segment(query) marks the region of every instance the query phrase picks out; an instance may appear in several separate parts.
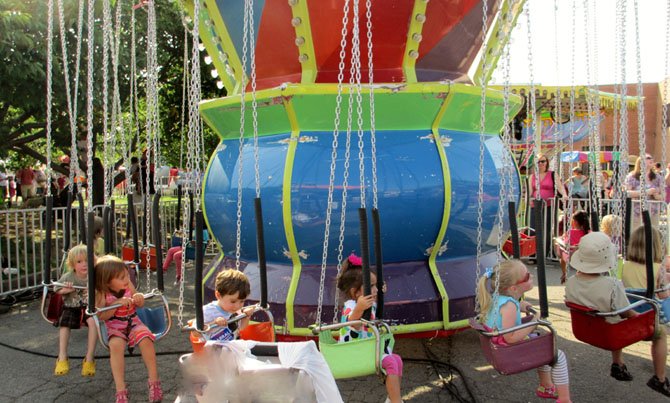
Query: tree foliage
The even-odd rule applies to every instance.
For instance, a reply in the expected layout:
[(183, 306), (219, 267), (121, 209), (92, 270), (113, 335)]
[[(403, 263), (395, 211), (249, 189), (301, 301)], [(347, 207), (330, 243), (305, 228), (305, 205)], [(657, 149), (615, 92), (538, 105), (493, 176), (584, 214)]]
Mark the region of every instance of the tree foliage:
[[(46, 130), (47, 0), (3, 0), (0, 4), (0, 78), (0, 142), (0, 157), (7, 162), (9, 169), (37, 161), (45, 162)], [(180, 155), (183, 81), (184, 30), (179, 2), (156, 0), (158, 48), (161, 152), (165, 162), (171, 165), (179, 165)], [(53, 43), (52, 151), (54, 160), (60, 155), (69, 155), (72, 139), (68, 114), (57, 8), (54, 0)], [(96, 2), (94, 50), (94, 130), (96, 154), (101, 152), (103, 125), (103, 69), (102, 2)], [(123, 113), (128, 114), (129, 106), (131, 67), (131, 32), (130, 15), (133, 3), (126, 0), (121, 2), (122, 10), (118, 72), (119, 92)], [(146, 59), (146, 10), (139, 9), (135, 12), (136, 50), (139, 108), (137, 113), (139, 132), (135, 133), (139, 141), (132, 146), (137, 150), (144, 140), (144, 83)], [(78, 0), (64, 0), (64, 17), (68, 57), (66, 61), (69, 71), (71, 92), (74, 88), (76, 65)], [(86, 52), (86, 16), (84, 16), (81, 44), (81, 55), (77, 101), (77, 139), (84, 138), (86, 133)], [(203, 65), (203, 99), (226, 95), (218, 89)], [(217, 140), (211, 132), (205, 131), (206, 153), (212, 152)], [(109, 62), (109, 93), (111, 98), (112, 78), (112, 66)], [(111, 112), (111, 99), (108, 107)]]

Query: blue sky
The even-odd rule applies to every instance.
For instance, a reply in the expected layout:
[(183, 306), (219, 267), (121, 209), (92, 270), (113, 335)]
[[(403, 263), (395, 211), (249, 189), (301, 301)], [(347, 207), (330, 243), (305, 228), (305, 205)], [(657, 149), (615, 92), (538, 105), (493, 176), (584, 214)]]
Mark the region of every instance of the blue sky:
[[(530, 7), (533, 75), (535, 84), (550, 85), (572, 85), (574, 72), (574, 84), (587, 84), (588, 78), (586, 66), (587, 55), (591, 67), (590, 78), (591, 83), (610, 84), (621, 81), (621, 63), (616, 55), (618, 47), (616, 41), (616, 0), (589, 0), (589, 20), (587, 33), (584, 20), (585, 10), (583, 0), (527, 0)], [(661, 82), (666, 74), (666, 0), (638, 0), (641, 82)], [(522, 13), (513, 32), (510, 51), (510, 83), (529, 83), (527, 17)], [(626, 83), (637, 83), (634, 0), (628, 0), (626, 14)], [(573, 3), (576, 17), (575, 35), (574, 70), (572, 60), (572, 25)], [(503, 84), (503, 76), (499, 67), (493, 76), (492, 83)], [(555, 5), (557, 2), (558, 32), (558, 52), (556, 52)], [(590, 50), (587, 54), (587, 36)], [(594, 31), (594, 13), (596, 17)], [(593, 48), (597, 42), (597, 51)], [(597, 57), (597, 71), (595, 62)]]

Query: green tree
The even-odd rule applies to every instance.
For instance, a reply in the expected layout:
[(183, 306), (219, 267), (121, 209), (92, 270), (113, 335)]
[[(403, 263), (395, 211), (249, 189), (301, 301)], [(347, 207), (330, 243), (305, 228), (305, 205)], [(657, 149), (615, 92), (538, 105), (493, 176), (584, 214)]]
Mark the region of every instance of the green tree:
[[(45, 162), (46, 137), (46, 102), (47, 0), (3, 0), (0, 4), (0, 78), (0, 141), (0, 158), (7, 161), (10, 169), (36, 161)], [(179, 164), (184, 42), (184, 30), (182, 24), (182, 13), (177, 2), (157, 0), (158, 62), (160, 67), (159, 84), (160, 88), (159, 97), (161, 120), (161, 150), (165, 157), (165, 162), (175, 166)], [(69, 155), (71, 140), (56, 5), (54, 5), (52, 136), (52, 150), (54, 159), (61, 155)], [(123, 1), (119, 63), (119, 91), (124, 114), (128, 114), (130, 90), (131, 40), (130, 12), (132, 4)], [(102, 100), (102, 2), (96, 2), (94, 98), (94, 126), (96, 155), (100, 150), (101, 135), (103, 131)], [(133, 143), (134, 155), (144, 140), (144, 96), (143, 69), (146, 63), (146, 12), (140, 8), (136, 13), (136, 53), (138, 73), (139, 123), (138, 143)], [(64, 0), (64, 15), (71, 89), (74, 85), (78, 0)], [(82, 32), (82, 52), (77, 99), (77, 138), (84, 138), (86, 131), (86, 26)], [(203, 68), (203, 98), (214, 97), (222, 95), (202, 64)], [(206, 152), (211, 153), (218, 139), (207, 130), (205, 134)], [(112, 69), (109, 65), (111, 97)], [(79, 164), (84, 169), (85, 160)]]

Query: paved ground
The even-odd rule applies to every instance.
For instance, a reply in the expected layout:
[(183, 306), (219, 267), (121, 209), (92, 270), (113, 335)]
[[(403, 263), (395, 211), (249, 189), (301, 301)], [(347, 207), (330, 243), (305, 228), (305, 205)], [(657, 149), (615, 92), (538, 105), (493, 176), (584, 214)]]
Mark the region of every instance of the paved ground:
[[(395, 350), (405, 358), (405, 376), (403, 380), (403, 394), (406, 401), (419, 402), (449, 402), (453, 401), (540, 402), (534, 395), (537, 379), (534, 371), (514, 376), (501, 376), (487, 365), (479, 348), (477, 335), (472, 331), (466, 331), (449, 338), (429, 340), (398, 339)], [(55, 359), (19, 351), (5, 345), (46, 354), (55, 354), (57, 350), (57, 331), (41, 319), (38, 311), (39, 302), (16, 305), (10, 312), (0, 316), (0, 368), (0, 402), (113, 402), (113, 385), (108, 359), (98, 358), (97, 375), (93, 379), (80, 377), (81, 360), (73, 360), (70, 374), (59, 378), (52, 375)], [(649, 342), (642, 342), (625, 350), (625, 358), (635, 379), (629, 383), (618, 382), (609, 376), (610, 354), (585, 345), (573, 339), (570, 329), (569, 315), (562, 305), (563, 289), (558, 283), (560, 269), (552, 266), (548, 271), (551, 320), (558, 329), (559, 336), (558, 345), (568, 355), (573, 397), (574, 402), (656, 402), (669, 401), (666, 397), (652, 391), (645, 385), (652, 372), (649, 356)], [(174, 328), (172, 332), (157, 345), (160, 372), (166, 394), (165, 401), (174, 401), (179, 392), (181, 378), (177, 357), (190, 348), (187, 337)], [(337, 382), (346, 402), (384, 402), (385, 388), (376, 377)], [(127, 376), (132, 401), (146, 401), (146, 374), (141, 359), (137, 355), (126, 360)], [(72, 357), (84, 354), (85, 332), (79, 331), (73, 334), (70, 351)], [(175, 291), (170, 291), (173, 312), (176, 320), (177, 303)], [(433, 365), (425, 361), (416, 361), (427, 358), (438, 360), (443, 364)], [(530, 302), (537, 303), (537, 294), (535, 289), (529, 296)], [(192, 306), (187, 303), (185, 309), (188, 318), (192, 313)], [(106, 355), (106, 351), (99, 347), (98, 355)]]

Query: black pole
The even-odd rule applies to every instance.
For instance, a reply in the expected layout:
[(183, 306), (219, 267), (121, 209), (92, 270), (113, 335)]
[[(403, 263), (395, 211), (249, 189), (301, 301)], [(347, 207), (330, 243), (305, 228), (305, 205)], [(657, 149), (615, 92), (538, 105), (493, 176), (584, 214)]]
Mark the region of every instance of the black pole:
[(45, 253), (43, 269), (42, 276), (42, 280), (43, 284), (51, 284), (51, 266), (52, 244), (52, 232), (53, 197), (50, 195), (46, 197), (46, 211), (45, 234)]
[(645, 257), (646, 275), (647, 283), (645, 296), (648, 298), (653, 298), (655, 286), (655, 282), (653, 266), (654, 265), (653, 258), (653, 240), (652, 227), (649, 212), (646, 210), (642, 212), (642, 218), (644, 227), (645, 245)]
[(514, 201), (510, 201), (508, 204), (508, 215), (510, 227), (512, 244), (513, 248), (513, 259), (520, 259), (520, 243), (519, 238), (518, 225), (516, 219), (516, 206)]
[(154, 240), (154, 244), (156, 251), (157, 266), (156, 270), (157, 274), (157, 287), (162, 293), (164, 290), (164, 274), (163, 269), (162, 244), (162, 240), (160, 216), (160, 193), (155, 193), (152, 206), (152, 236)]
[(599, 216), (597, 208), (595, 212), (592, 208), (590, 212), (591, 226), (591, 231), (596, 232), (600, 231), (599, 230)]
[(79, 239), (80, 243), (86, 244), (87, 240), (86, 231), (86, 214), (84, 210), (84, 201), (80, 192), (76, 195), (79, 205), (78, 211), (79, 225)]
[(188, 239), (189, 241), (193, 240), (193, 236), (194, 214), (195, 213), (194, 206), (194, 197), (193, 193), (190, 192), (188, 193), (189, 197), (189, 223), (187, 224), (188, 234)]
[(109, 219), (110, 209), (106, 204), (103, 208), (103, 213), (102, 217), (103, 223), (104, 248), (106, 254), (110, 254), (112, 251), (110, 246), (111, 240), (111, 236), (110, 223)]
[(376, 208), (372, 208), (372, 216), (374, 236), (374, 245), (377, 280), (377, 286), (378, 290), (377, 297), (377, 302), (376, 319), (383, 319), (384, 307), (384, 287), (383, 266), (383, 262), (381, 238), (381, 231), (379, 210)]
[(261, 199), (257, 197), (254, 201), (256, 224), (257, 246), (257, 252), (259, 265), (259, 269), (261, 292), (260, 302), (261, 306), (267, 308), (268, 306), (268, 296), (267, 273), (267, 268), (265, 250), (263, 219)]
[(629, 196), (625, 200), (625, 206), (624, 229), (623, 227), (624, 235), (624, 250), (628, 251), (627, 250), (629, 240), (631, 231), (632, 209), (632, 200)]
[(110, 205), (109, 221), (110, 241), (110, 253), (113, 253), (115, 249), (116, 239), (116, 232), (115, 223), (116, 225), (115, 216), (115, 202), (112, 198)]
[(203, 300), (203, 260), (204, 256), (203, 245), (203, 216), (202, 211), (195, 212), (195, 278), (194, 282), (195, 296), (196, 326), (197, 329), (202, 330), (204, 327)]
[(543, 214), (545, 207), (545, 202), (541, 199), (535, 199), (534, 202), (535, 206), (534, 210), (534, 220), (536, 240), (536, 254), (537, 266), (538, 286), (540, 303), (541, 317), (543, 318), (547, 318), (549, 314), (548, 309), (548, 301), (546, 284), (544, 239), (545, 233)]
[(140, 262), (140, 256), (138, 236), (138, 231), (136, 218), (135, 209), (133, 202), (133, 197), (132, 193), (128, 193), (128, 219), (131, 230), (134, 251), (134, 255), (133, 262), (138, 263)]
[[(364, 294), (366, 296), (371, 294), (371, 281), (370, 277), (369, 254), (368, 223), (367, 225), (367, 208), (359, 208), (360, 238), (361, 247), (362, 267)], [(363, 319), (370, 320), (371, 316), (371, 309), (367, 309), (363, 315)]]
[(178, 183), (177, 188), (177, 201), (176, 222), (176, 227), (174, 227), (178, 229), (180, 228), (181, 220), (181, 214), (182, 194), (182, 185)]
[[(88, 277), (88, 286), (89, 290), (88, 295), (88, 308), (90, 312), (93, 312), (95, 307), (95, 271), (94, 264), (95, 260), (94, 249), (94, 233), (91, 229), (87, 234), (87, 239), (86, 243), (87, 247), (87, 255)], [(92, 211), (88, 211), (88, 225), (89, 229), (93, 228), (95, 220), (95, 213)]]
[(72, 221), (72, 211), (73, 195), (72, 191), (68, 191), (67, 196), (67, 204), (65, 212), (64, 235), (64, 242), (63, 249), (65, 252), (69, 251), (71, 243)]

